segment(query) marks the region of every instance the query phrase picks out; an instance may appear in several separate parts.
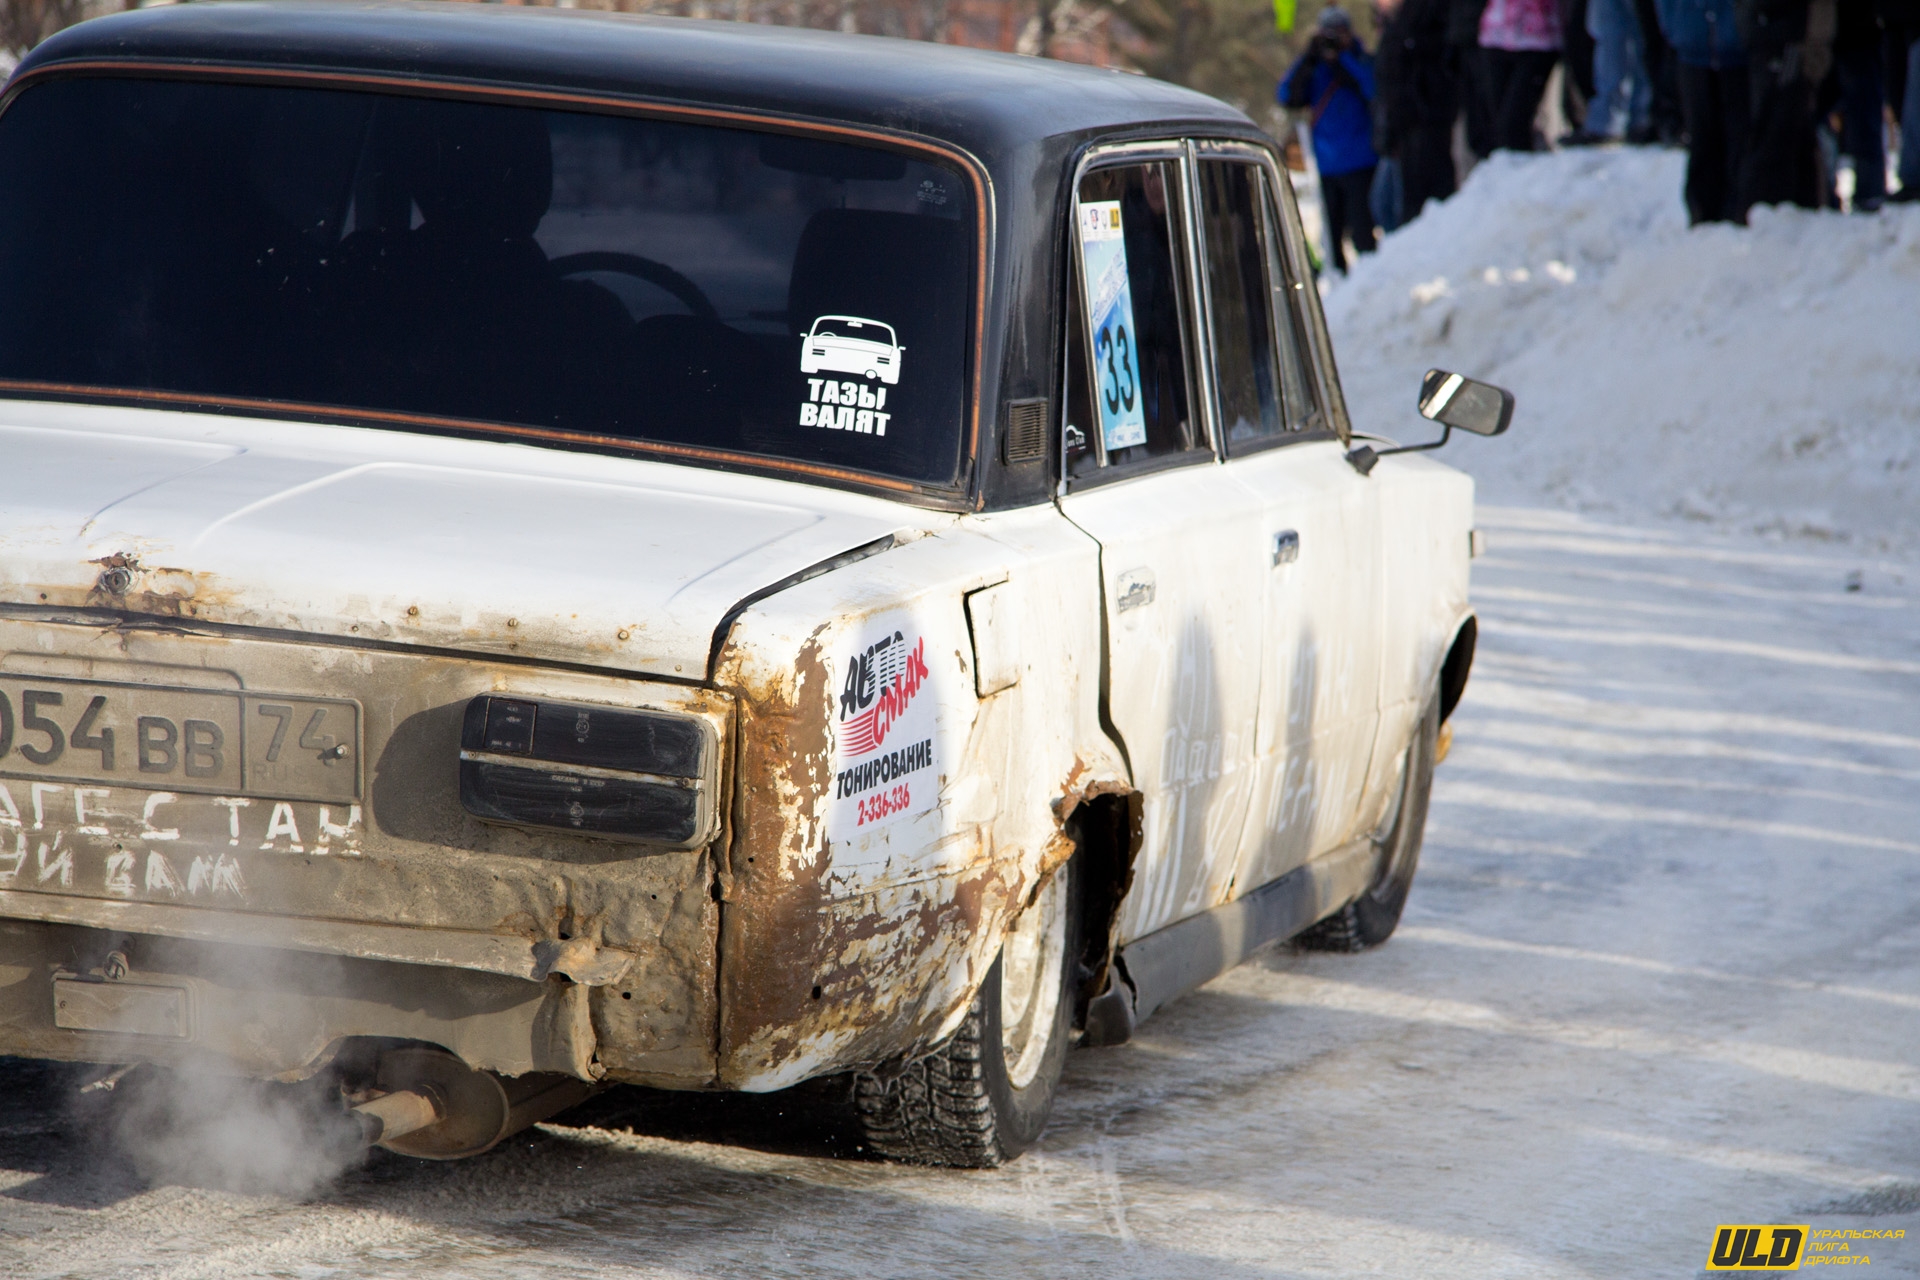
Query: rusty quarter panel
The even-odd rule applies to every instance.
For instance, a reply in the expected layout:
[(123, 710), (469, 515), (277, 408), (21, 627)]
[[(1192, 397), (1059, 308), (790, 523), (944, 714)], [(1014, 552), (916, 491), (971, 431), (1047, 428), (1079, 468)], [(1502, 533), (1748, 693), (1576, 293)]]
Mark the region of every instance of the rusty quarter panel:
[[(722, 909), (720, 1082), (727, 1087), (764, 1091), (939, 1039), (956, 1025), (997, 952), (1002, 929), (1070, 850), (1060, 830), (1077, 797), (1126, 785), (1124, 767), (1098, 727), (1098, 584), (1095, 548), (1049, 506), (977, 518), (765, 600), (741, 618), (722, 654), (718, 681), (739, 706), (736, 807)], [(1018, 682), (980, 697), (965, 598), (989, 586), (1011, 594), (1000, 615), (1018, 655), (1001, 654)], [(849, 705), (850, 681), (863, 661), (886, 664), (898, 638), (909, 697), (888, 708), (884, 729), (868, 720), (873, 706)]]

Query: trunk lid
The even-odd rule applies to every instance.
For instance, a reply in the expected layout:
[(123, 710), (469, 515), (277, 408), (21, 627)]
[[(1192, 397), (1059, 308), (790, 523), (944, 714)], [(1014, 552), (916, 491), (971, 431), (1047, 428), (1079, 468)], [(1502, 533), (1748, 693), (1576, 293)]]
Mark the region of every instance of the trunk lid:
[(206, 622), (596, 666), (684, 680), (702, 680), (716, 627), (743, 597), (820, 562), (891, 533), (951, 519), (887, 500), (798, 483), (641, 460), (372, 429), (263, 421), (148, 410), (19, 402), (0, 407), (0, 455), (8, 459), (7, 501), (0, 503), (0, 605), (109, 608)]

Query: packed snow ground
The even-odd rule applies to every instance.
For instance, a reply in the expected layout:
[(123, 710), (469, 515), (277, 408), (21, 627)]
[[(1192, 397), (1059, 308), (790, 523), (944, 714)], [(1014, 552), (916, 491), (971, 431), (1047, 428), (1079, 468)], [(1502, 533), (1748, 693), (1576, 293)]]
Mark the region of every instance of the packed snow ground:
[(1758, 208), (1751, 227), (1688, 227), (1680, 196), (1685, 156), (1676, 151), (1604, 149), (1525, 156), (1501, 153), (1475, 170), (1459, 194), (1395, 234), (1330, 290), (1326, 305), (1356, 426), (1410, 442), (1423, 434), (1412, 408), (1422, 372), (1436, 365), (1498, 382), (1516, 393), (1519, 409), (1510, 435), (1450, 448), (1448, 460), (1474, 471), (1486, 501), (1705, 522), (1722, 529), (1838, 542), (1863, 552), (1920, 560), (1920, 206), (1892, 206), (1876, 217)]
[[(1561, 1278), (1701, 1275), (1717, 1223), (1810, 1223), (1815, 1229), (1904, 1230), (1907, 1238), (1846, 1241), (1880, 1275), (1920, 1275), (1920, 714), (1920, 592), (1895, 537), (1866, 529), (1869, 503), (1895, 514), (1914, 482), (1873, 451), (1772, 449), (1775, 433), (1824, 401), (1808, 359), (1856, 354), (1841, 402), (1885, 409), (1846, 439), (1894, 441), (1916, 366), (1879, 279), (1914, 279), (1912, 219), (1765, 219), (1749, 236), (1679, 228), (1673, 157), (1605, 152), (1485, 167), (1458, 200), (1396, 238), (1330, 299), (1356, 414), (1409, 439), (1417, 374), (1433, 362), (1504, 380), (1521, 394), (1521, 416), (1506, 439), (1459, 442), (1442, 455), (1481, 474), (1490, 552), (1474, 565), (1482, 644), (1449, 759), (1439, 769), (1423, 861), (1402, 930), (1388, 946), (1355, 958), (1278, 952), (1244, 966), (1153, 1018), (1131, 1045), (1071, 1055), (1058, 1117), (1036, 1150), (1002, 1171), (956, 1174), (829, 1158), (799, 1099), (700, 1103), (616, 1093), (470, 1162), (432, 1166), (383, 1155), (306, 1198), (222, 1188), (218, 1177), (141, 1178), (73, 1111), (64, 1074), (0, 1061), (0, 1275), (27, 1277), (604, 1277), (929, 1276)], [(1875, 258), (1845, 271), (1883, 320), (1832, 339), (1838, 301), (1813, 283), (1876, 245)], [(1772, 493), (1858, 524), (1818, 534), (1763, 514)], [(1745, 290), (1757, 315), (1665, 314), (1688, 297)], [(1726, 350), (1745, 325), (1781, 344), (1766, 359)], [(1741, 263), (1769, 254), (1782, 274), (1767, 293)], [(1781, 312), (1781, 287), (1815, 301)], [(1691, 489), (1717, 509), (1676, 507)]]

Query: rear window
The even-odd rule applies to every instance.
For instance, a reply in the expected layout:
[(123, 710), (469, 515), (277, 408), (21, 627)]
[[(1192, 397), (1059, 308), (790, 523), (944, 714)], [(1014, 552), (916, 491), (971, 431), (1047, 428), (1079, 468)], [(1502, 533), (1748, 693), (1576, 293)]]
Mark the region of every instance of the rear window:
[(973, 192), (965, 175), (913, 152), (681, 122), (348, 91), (90, 77), (28, 88), (0, 118), (0, 379), (519, 425), (835, 466), (941, 486), (955, 481), (961, 458), (971, 311)]

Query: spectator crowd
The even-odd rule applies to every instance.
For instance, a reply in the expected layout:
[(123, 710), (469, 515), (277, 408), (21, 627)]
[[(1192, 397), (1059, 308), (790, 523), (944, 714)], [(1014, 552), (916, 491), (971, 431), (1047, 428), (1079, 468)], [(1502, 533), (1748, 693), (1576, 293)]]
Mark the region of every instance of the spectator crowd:
[(1465, 167), (1499, 149), (1526, 151), (1551, 146), (1536, 124), (1556, 66), (1562, 68), (1560, 112), (1573, 126), (1557, 145), (1685, 145), (1689, 154), (1683, 195), (1692, 222), (1743, 222), (1756, 203), (1839, 208), (1841, 156), (1852, 161), (1851, 208), (1869, 213), (1888, 201), (1920, 200), (1920, 0), (1374, 0), (1380, 47), (1369, 54), (1345, 9), (1323, 9), (1304, 51), (1278, 84), (1278, 100), (1306, 120), (1319, 173), (1332, 265), (1346, 270), (1345, 241), (1362, 254), (1376, 248), (1377, 235), (1417, 216), (1426, 202), (1451, 196)]

